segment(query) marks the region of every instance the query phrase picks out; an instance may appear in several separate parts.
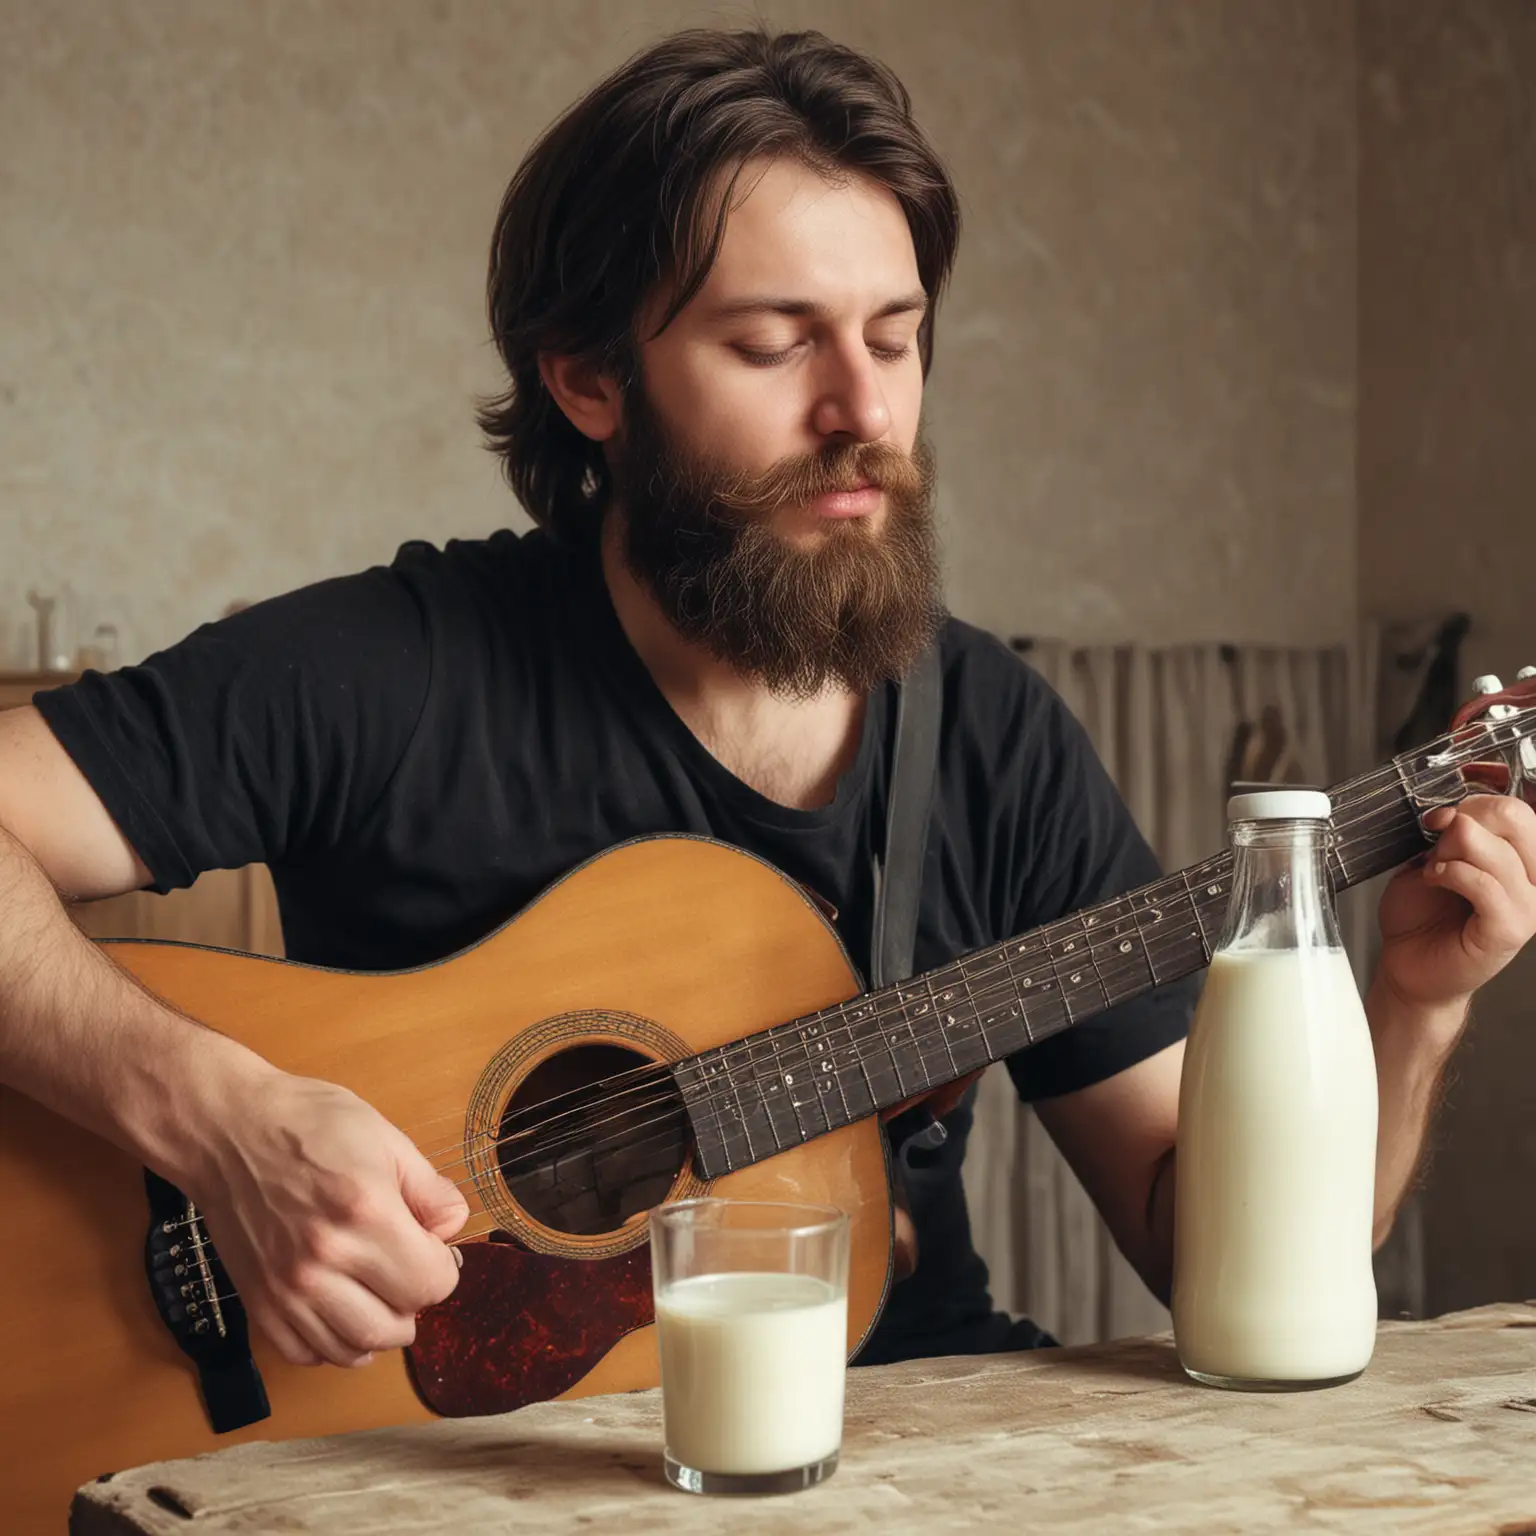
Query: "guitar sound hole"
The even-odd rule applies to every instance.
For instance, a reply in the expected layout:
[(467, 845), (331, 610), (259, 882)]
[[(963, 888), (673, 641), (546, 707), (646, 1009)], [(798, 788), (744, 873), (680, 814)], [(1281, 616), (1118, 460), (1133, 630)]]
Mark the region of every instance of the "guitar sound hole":
[(669, 1070), (634, 1051), (606, 1044), (576, 1046), (543, 1062), (518, 1086), (500, 1121), (498, 1157), (502, 1176), (513, 1198), (531, 1218), (556, 1231), (577, 1235), (603, 1235), (662, 1202), (677, 1180), (688, 1152), (688, 1126), (684, 1104)]

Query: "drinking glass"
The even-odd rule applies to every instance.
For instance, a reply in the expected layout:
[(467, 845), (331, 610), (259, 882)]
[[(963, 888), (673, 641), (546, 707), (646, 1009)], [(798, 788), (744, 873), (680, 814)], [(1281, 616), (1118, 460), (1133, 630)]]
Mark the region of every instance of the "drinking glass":
[(709, 1494), (764, 1494), (796, 1491), (823, 1481), (836, 1469), (841, 1443), (847, 1343), (848, 1217), (832, 1207), (705, 1198), (680, 1202), (652, 1210), (649, 1225), (661, 1367), (666, 1479), (681, 1490)]

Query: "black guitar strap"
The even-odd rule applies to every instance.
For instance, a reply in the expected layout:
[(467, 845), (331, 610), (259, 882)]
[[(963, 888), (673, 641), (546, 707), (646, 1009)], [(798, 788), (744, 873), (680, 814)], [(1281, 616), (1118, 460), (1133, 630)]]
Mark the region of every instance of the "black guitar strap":
[[(874, 858), (874, 897), (870, 953), (871, 985), (876, 989), (908, 979), (915, 971), (915, 946), (927, 837), (936, 787), (938, 750), (942, 708), (942, 677), (936, 641), (924, 650), (908, 677), (899, 685), (884, 843)], [(946, 1138), (946, 1128), (921, 1105), (903, 1112), (883, 1127), (891, 1148), (895, 1200), (904, 1207), (910, 1204), (904, 1175), (909, 1151), (936, 1149)]]
[(914, 953), (928, 828), (935, 793), (942, 695), (939, 655), (936, 642), (925, 649), (907, 678), (899, 685), (884, 842), (874, 859), (874, 902), (870, 954), (871, 984), (876, 989), (908, 979), (915, 970)]

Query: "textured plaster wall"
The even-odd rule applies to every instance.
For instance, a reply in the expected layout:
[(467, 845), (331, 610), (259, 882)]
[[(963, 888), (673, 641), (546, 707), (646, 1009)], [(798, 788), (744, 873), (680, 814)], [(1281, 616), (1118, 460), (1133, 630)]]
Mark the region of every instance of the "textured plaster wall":
[[(1536, 438), (1529, 424), (1536, 381), (1536, 7), (1524, 0), (1366, 0), (1360, 11), (1361, 154), (1360, 429), (1361, 600), (1366, 612), (1391, 618), (1462, 607), (1474, 616), (1463, 677), (1494, 670), (1509, 680), (1521, 664), (1536, 664)], [(1530, 1110), (1536, 1077), (1536, 954), (1526, 954), (1487, 991), (1456, 1062), (1425, 1197), (1429, 1305), (1434, 1312), (1500, 1297), (1536, 1296), (1536, 1121)]]
[[(0, 0), (0, 664), (27, 660), (27, 586), (74, 586), (82, 620), (115, 619), (131, 655), (168, 641), (226, 605), (388, 557), (404, 537), (478, 534), (520, 517), (477, 443), (471, 400), (498, 380), (480, 309), (485, 247), (500, 191), (535, 133), (602, 71), (676, 23), (744, 20), (746, 10), (652, 0), (252, 0), (221, 6), (183, 0)], [(964, 197), (969, 230), (941, 331), (929, 407), (939, 448), (952, 606), (994, 628), (1093, 637), (1332, 639), (1354, 616), (1354, 30), (1350, 9), (1331, 0), (947, 0), (784, 1), (762, 7), (773, 21), (813, 24), (883, 55), (903, 76)]]

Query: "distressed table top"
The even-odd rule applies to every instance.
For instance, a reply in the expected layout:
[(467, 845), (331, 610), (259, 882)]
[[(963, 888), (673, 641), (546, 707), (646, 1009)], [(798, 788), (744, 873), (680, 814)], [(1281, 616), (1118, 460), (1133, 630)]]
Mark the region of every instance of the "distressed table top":
[(515, 1414), (303, 1441), (241, 1445), (211, 1456), (147, 1465), (80, 1490), (70, 1520), (75, 1536), (218, 1536), (262, 1532), (484, 1536), (613, 1528), (628, 1535), (714, 1533), (740, 1519), (756, 1532), (922, 1532), (1008, 1528), (1098, 1536), (1133, 1524), (1137, 1532), (1305, 1531), (1536, 1536), (1536, 1302), (1495, 1305), (1418, 1324), (1383, 1324), (1374, 1360), (1362, 1379), (1340, 1388), (1303, 1394), (1247, 1395), (1197, 1387), (1182, 1378), (1168, 1336), (1028, 1354), (925, 1361), (849, 1372), (843, 1464), (828, 1485), (781, 1498), (726, 1501), (682, 1495), (665, 1486), (660, 1473), (660, 1401), (656, 1391), (539, 1405)]

